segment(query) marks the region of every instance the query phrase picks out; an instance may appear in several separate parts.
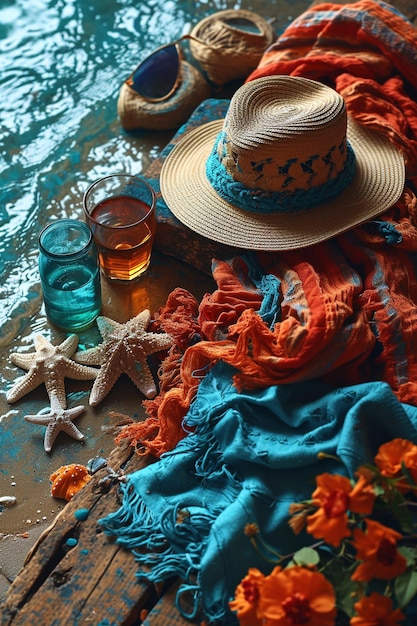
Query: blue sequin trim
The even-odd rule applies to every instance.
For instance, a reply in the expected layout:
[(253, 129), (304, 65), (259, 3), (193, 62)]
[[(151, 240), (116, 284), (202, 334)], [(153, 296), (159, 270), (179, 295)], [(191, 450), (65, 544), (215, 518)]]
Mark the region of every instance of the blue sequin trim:
[(223, 138), (221, 133), (206, 163), (206, 174), (210, 183), (218, 195), (231, 204), (237, 207), (253, 213), (288, 213), (311, 209), (335, 198), (352, 182), (356, 169), (356, 162), (354, 153), (349, 143), (347, 143), (347, 155), (344, 169), (334, 178), (319, 186), (312, 186), (306, 189), (301, 189), (294, 192), (268, 192), (261, 188), (249, 188), (240, 182), (234, 180), (226, 171), (219, 158), (217, 150), (219, 141)]

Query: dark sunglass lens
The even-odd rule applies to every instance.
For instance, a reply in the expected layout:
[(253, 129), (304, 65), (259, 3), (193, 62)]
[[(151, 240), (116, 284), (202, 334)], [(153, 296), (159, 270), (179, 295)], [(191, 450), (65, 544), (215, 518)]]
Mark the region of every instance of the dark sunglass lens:
[(133, 88), (141, 95), (145, 98), (152, 99), (160, 99), (169, 94), (174, 87), (177, 80), (179, 68), (179, 58), (175, 43), (156, 51), (141, 63), (132, 76)]

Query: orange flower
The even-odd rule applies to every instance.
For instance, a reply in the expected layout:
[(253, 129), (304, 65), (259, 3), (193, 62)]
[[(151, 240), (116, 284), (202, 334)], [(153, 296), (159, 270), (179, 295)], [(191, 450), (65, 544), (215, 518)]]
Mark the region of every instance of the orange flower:
[(372, 486), (365, 476), (361, 476), (353, 488), (350, 481), (347, 477), (335, 474), (324, 473), (316, 477), (317, 488), (312, 495), (314, 505), (319, 507), (315, 513), (307, 517), (307, 530), (313, 537), (324, 540), (335, 547), (339, 545), (343, 538), (351, 536), (351, 532), (348, 526), (348, 511), (367, 515), (372, 512), (375, 496)]
[(244, 533), (247, 537), (251, 538), (254, 537), (259, 534), (259, 528), (257, 524), (255, 523), (247, 523), (244, 528)]
[(374, 578), (385, 580), (389, 580), (394, 578), (406, 570), (406, 559), (397, 551), (397, 541), (402, 538), (402, 535), (391, 528), (384, 526), (378, 522), (371, 520), (367, 520), (366, 525), (366, 533), (358, 528), (354, 530), (353, 537), (353, 545), (357, 551), (356, 558), (362, 562), (357, 568), (352, 576), (352, 580), (364, 581), (368, 581)]
[(415, 484), (410, 486), (414, 487), (414, 491), (417, 487), (417, 446), (413, 445), (404, 455), (403, 462), (405, 466), (408, 470)]
[(240, 626), (262, 626), (263, 622), (262, 618), (258, 616), (258, 607), (260, 595), (260, 591), (265, 581), (265, 577), (257, 568), (250, 568), (246, 576), (237, 587), (235, 593), (235, 598), (229, 604), (230, 609), (236, 613), (239, 620)]
[(359, 466), (358, 470), (354, 474), (358, 477), (362, 477), (369, 484), (370, 484), (374, 481), (376, 472), (375, 470), (365, 466)]
[(399, 626), (399, 622), (405, 618), (404, 614), (398, 609), (393, 610), (392, 599), (373, 592), (369, 597), (364, 597), (358, 602), (354, 606), (357, 615), (351, 618), (350, 622), (350, 626)]
[(334, 626), (336, 614), (335, 593), (333, 587), (321, 573), (298, 566), (294, 566), (286, 569), (275, 568), (270, 575), (265, 578), (259, 602), (260, 613), (264, 618), (264, 623), (273, 626)]
[(401, 465), (405, 454), (415, 445), (410, 441), (400, 438), (396, 438), (382, 445), (381, 445), (375, 458), (375, 463), (383, 476), (390, 477), (392, 478), (400, 475), (402, 470)]

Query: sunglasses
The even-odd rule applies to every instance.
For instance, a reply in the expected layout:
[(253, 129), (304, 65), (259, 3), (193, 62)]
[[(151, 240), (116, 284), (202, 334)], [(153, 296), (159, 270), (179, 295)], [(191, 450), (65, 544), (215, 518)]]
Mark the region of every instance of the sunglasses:
[(207, 44), (190, 35), (185, 35), (174, 42), (162, 46), (141, 62), (126, 81), (126, 84), (146, 100), (152, 102), (159, 102), (167, 99), (177, 90), (181, 83), (182, 78), (181, 63), (184, 57), (180, 45), (181, 41), (190, 39), (199, 43)]
[[(185, 35), (171, 43), (161, 46), (139, 64), (125, 82), (132, 89), (148, 102), (161, 102), (171, 97), (181, 85), (182, 77), (182, 63), (184, 55), (179, 44), (185, 40), (191, 40), (213, 49), (216, 47), (192, 35)], [(221, 20), (232, 30), (243, 32), (260, 33), (259, 27), (249, 19), (232, 17)]]

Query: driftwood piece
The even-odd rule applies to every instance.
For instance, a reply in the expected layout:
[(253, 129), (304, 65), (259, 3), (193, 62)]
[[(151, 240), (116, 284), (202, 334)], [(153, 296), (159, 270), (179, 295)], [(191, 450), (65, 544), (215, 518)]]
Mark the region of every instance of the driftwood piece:
[[(118, 508), (118, 479), (111, 479), (108, 469), (104, 468), (95, 474), (92, 479), (64, 508), (42, 535), (28, 555), (24, 567), (11, 586), (0, 612), (0, 626), (32, 626), (36, 623), (50, 626), (67, 624), (124, 625), (147, 623), (153, 626), (182, 626), (189, 623), (182, 619), (174, 608), (168, 586), (158, 589), (137, 580), (136, 573), (137, 567), (131, 552), (120, 547), (101, 531), (98, 520)], [(152, 461), (134, 454), (130, 448), (117, 447), (108, 458), (108, 466), (117, 472), (132, 472)], [(79, 521), (75, 514), (83, 508), (89, 511), (87, 519)]]

